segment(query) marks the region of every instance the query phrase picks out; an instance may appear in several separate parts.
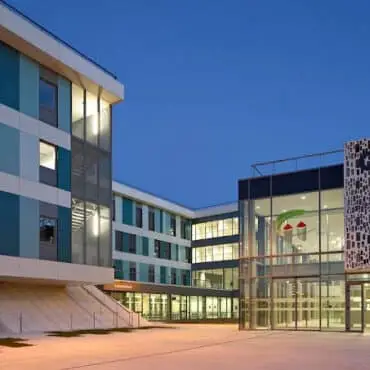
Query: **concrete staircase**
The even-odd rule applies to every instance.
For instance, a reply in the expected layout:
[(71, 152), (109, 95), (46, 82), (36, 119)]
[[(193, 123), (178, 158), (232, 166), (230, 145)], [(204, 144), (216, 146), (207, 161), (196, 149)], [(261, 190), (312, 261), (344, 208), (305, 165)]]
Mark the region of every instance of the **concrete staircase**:
[(64, 286), (42, 285), (30, 285), (4, 282), (0, 284), (0, 334), (35, 333), (53, 331), (65, 331), (83, 329), (148, 326), (148, 322), (121, 305), (94, 286)]

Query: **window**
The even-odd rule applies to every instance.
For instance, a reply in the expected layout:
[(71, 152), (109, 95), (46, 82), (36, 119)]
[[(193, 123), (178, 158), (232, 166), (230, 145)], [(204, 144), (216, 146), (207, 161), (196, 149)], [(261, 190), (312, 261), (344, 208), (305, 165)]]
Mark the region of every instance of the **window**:
[(149, 207), (148, 218), (149, 230), (154, 231), (155, 231), (155, 212), (153, 208), (151, 207)]
[(192, 230), (193, 228), (193, 234), (192, 236), (193, 240), (209, 239), (214, 238), (226, 236), (237, 235), (239, 234), (239, 226), (238, 217), (233, 217), (235, 218), (230, 218), (222, 220), (205, 222), (193, 225)]
[(112, 201), (112, 220), (115, 221), (116, 205), (115, 196), (113, 196)]
[(185, 254), (186, 262), (191, 263), (191, 248), (187, 247), (185, 247)]
[(154, 283), (155, 281), (155, 269), (154, 265), (149, 265), (148, 268), (148, 281)]
[(187, 271), (183, 271), (182, 274), (182, 285), (187, 286), (185, 285), (189, 285), (188, 273)]
[(136, 227), (142, 228), (143, 224), (143, 216), (142, 218), (143, 213), (142, 209), (142, 205), (138, 204), (136, 204)]
[(40, 242), (48, 243), (51, 244), (55, 244), (56, 242), (56, 227), (57, 223), (56, 219), (51, 218), (49, 217), (45, 217), (41, 216), (40, 219)]
[(176, 217), (172, 215), (170, 217), (170, 235), (175, 236), (176, 236)]
[(186, 219), (182, 218), (181, 219), (181, 238), (183, 239), (190, 240), (191, 238), (191, 234), (190, 221)]
[(129, 280), (136, 281), (136, 263), (134, 263), (130, 262), (129, 267)]
[(171, 271), (171, 284), (174, 284), (175, 286), (176, 282), (176, 269), (172, 268)]
[(160, 258), (161, 246), (161, 244), (159, 240), (155, 240), (154, 253), (155, 257)]
[[(41, 70), (41, 76), (39, 83), (39, 119), (42, 121), (54, 126), (57, 126), (57, 85), (52, 82), (48, 79), (44, 78), (43, 74), (44, 75), (52, 75), (52, 73)], [(53, 76), (52, 78), (57, 78)]]
[(119, 251), (123, 251), (123, 233), (121, 231), (117, 231), (116, 229), (115, 234), (115, 250)]
[(128, 248), (129, 253), (136, 253), (136, 235), (130, 234), (129, 235), (129, 250)]
[(56, 170), (56, 149), (53, 145), (40, 141), (39, 145), (40, 159), (40, 166), (43, 167), (53, 170)]

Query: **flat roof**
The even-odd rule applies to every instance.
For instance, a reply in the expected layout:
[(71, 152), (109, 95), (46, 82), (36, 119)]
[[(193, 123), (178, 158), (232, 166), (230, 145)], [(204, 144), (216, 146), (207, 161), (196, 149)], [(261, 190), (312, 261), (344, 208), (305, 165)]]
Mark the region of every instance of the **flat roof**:
[(92, 93), (101, 93), (102, 98), (111, 103), (115, 103), (123, 99), (124, 95), (123, 85), (118, 81), (116, 76), (105, 68), (100, 65), (42, 26), (3, 0), (0, 0), (0, 40), (4, 42), (45, 66), (64, 76), (74, 83), (82, 86)]
[(112, 181), (112, 189), (114, 193), (117, 193), (153, 206), (178, 214), (191, 219), (233, 212), (238, 211), (238, 202), (233, 202), (217, 205), (196, 209), (184, 206), (180, 204), (129, 185), (121, 183), (117, 181)]

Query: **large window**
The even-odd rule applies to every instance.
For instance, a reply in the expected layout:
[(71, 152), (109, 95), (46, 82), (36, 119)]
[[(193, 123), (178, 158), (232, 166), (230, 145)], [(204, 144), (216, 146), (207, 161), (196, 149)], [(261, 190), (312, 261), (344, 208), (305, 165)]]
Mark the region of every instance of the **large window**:
[(196, 224), (193, 225), (192, 230), (192, 239), (195, 240), (209, 239), (227, 236), (235, 235), (239, 235), (239, 226), (238, 217), (233, 217), (235, 218), (231, 218), (220, 220), (212, 221)]
[(56, 242), (56, 227), (57, 223), (56, 219), (51, 218), (49, 217), (45, 217), (41, 216), (40, 219), (40, 242), (51, 244), (55, 244)]
[(239, 278), (238, 274), (239, 268), (225, 268), (223, 269), (214, 269), (200, 270), (196, 270), (192, 272), (193, 285), (197, 287), (217, 289), (233, 290), (238, 289), (239, 285)]
[(111, 108), (109, 103), (100, 98), (96, 95), (72, 83), (72, 135), (88, 142), (91, 144), (109, 152), (111, 149)]
[(132, 262), (130, 262), (129, 267), (129, 280), (136, 281), (136, 263)]
[(40, 164), (39, 171), (39, 182), (52, 186), (57, 186), (57, 174), (56, 155), (57, 151), (56, 147), (50, 144), (40, 141), (39, 146), (39, 160)]
[(39, 119), (42, 121), (54, 126), (57, 126), (57, 99), (58, 101), (57, 76), (52, 72), (44, 69), (40, 69), (39, 94)]
[(224, 244), (216, 245), (201, 247), (192, 247), (192, 253), (193, 257), (192, 262), (195, 263), (211, 262), (229, 260), (234, 260), (239, 258), (239, 243), (230, 243), (228, 244)]
[(45, 216), (40, 216), (39, 228), (40, 244), (39, 255), (40, 259), (51, 260), (57, 260), (57, 219)]
[(56, 170), (56, 147), (53, 145), (40, 141), (39, 145), (40, 157), (40, 166), (43, 167), (53, 170)]

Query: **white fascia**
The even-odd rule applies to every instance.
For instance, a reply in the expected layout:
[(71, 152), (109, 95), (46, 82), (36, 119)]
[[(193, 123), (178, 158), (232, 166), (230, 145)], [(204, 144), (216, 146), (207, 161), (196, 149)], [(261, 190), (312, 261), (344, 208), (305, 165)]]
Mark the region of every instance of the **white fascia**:
[(142, 203), (155, 207), (180, 215), (187, 218), (194, 218), (194, 214), (193, 210), (184, 207), (177, 204), (153, 195), (129, 186), (113, 181), (112, 188), (114, 193), (131, 199), (136, 200)]
[(110, 74), (88, 59), (83, 57), (82, 55), (53, 36), (45, 30), (38, 26), (30, 20), (12, 10), (4, 4), (0, 2), (0, 39), (27, 55), (61, 74), (64, 74), (68, 79), (78, 81), (85, 79), (84, 84), (89, 85), (91, 84), (96, 85), (94, 89), (101, 87), (105, 93), (105, 97), (110, 103), (114, 103), (123, 100), (124, 96), (124, 90), (123, 85)]

